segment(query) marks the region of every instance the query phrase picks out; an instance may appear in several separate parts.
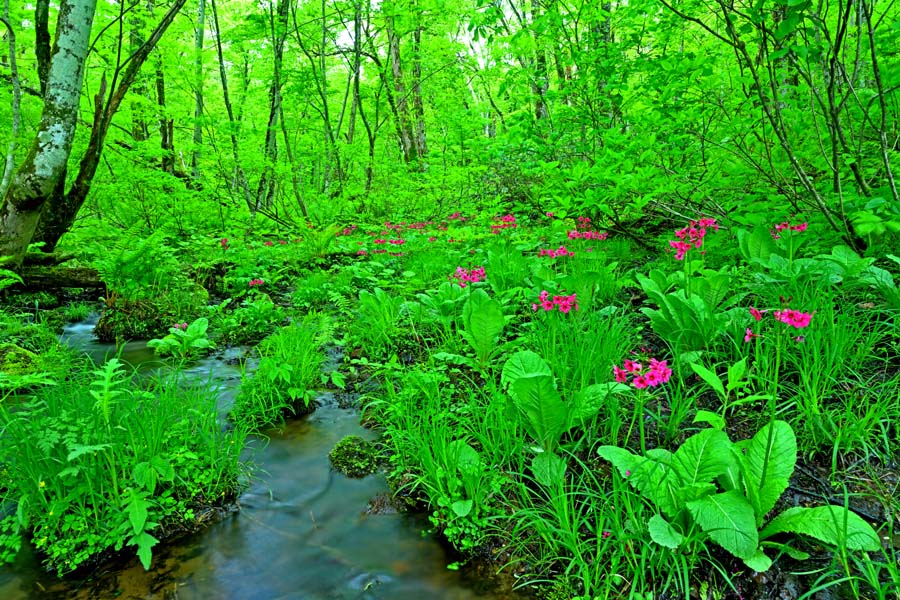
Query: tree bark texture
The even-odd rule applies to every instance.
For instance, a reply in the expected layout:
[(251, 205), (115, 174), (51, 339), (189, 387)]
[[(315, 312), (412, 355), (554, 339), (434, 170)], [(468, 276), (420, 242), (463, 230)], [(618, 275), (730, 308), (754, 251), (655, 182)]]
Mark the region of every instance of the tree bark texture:
[(19, 266), (32, 239), (42, 210), (65, 173), (77, 123), (79, 102), (84, 73), (84, 68), (96, 6), (96, 0), (62, 0), (58, 17), (56, 42), (53, 47), (42, 114), (37, 133), (29, 153), (15, 174), (0, 207), (0, 255), (13, 266)]

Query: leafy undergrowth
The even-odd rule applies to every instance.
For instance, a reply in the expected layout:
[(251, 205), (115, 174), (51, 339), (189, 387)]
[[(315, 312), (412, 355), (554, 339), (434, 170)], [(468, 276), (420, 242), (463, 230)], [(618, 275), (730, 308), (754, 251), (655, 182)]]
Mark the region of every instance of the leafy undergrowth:
[[(859, 256), (838, 243), (813, 235), (822, 225), (799, 223), (746, 230), (704, 217), (655, 242), (661, 251), (652, 256), (637, 252), (628, 239), (592, 227), (590, 219), (526, 218), (504, 214), (488, 220), (455, 214), (443, 221), (328, 228), (291, 241), (218, 239), (190, 249), (195, 271), (216, 301), (202, 311), (184, 299), (169, 304), (183, 306), (164, 346), (186, 355), (244, 340), (258, 341), (259, 369), (246, 375), (232, 420), (251, 429), (309, 409), (309, 389), (331, 384), (361, 393), (362, 419), (383, 432), (380, 440), (397, 495), (428, 512), (432, 524), (466, 560), (489, 560), (525, 585), (545, 586), (553, 598), (797, 598), (825, 590), (844, 598), (891, 598), (900, 584), (898, 560), (898, 419), (900, 415), (900, 295), (894, 282), (895, 258)], [(335, 343), (345, 350), (341, 369), (323, 378), (324, 348)]]

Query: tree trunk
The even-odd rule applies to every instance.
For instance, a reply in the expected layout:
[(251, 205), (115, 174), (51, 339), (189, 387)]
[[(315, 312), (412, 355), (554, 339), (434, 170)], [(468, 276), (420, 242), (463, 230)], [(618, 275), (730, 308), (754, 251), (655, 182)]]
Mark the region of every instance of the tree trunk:
[(3, 18), (1, 20), (8, 30), (10, 58), (9, 59), (10, 77), (12, 89), (12, 125), (10, 135), (10, 140), (0, 182), (0, 199), (4, 196), (9, 186), (15, 166), (15, 156), (17, 137), (19, 132), (21, 117), (20, 113), (21, 99), (21, 89), (18, 71), (16, 53), (16, 39), (14, 30), (9, 21), (9, 2), (5, 2)]
[(201, 183), (200, 160), (203, 140), (202, 127), (203, 103), (203, 66), (202, 57), (205, 29), (205, 0), (199, 0), (198, 5), (197, 20), (195, 38), (195, 104), (194, 118), (193, 145), (191, 160), (191, 179), (194, 189), (200, 189)]
[(40, 89), (42, 96), (46, 95), (46, 88), (49, 75), (51, 59), (51, 38), (49, 30), (49, 0), (37, 0), (35, 7), (35, 51), (37, 68), (40, 85)]
[[(123, 63), (119, 64), (113, 74), (113, 80), (105, 106), (103, 102), (105, 85), (95, 99), (95, 116), (87, 149), (80, 163), (78, 173), (72, 186), (67, 193), (53, 194), (48, 200), (35, 233), (35, 240), (45, 243), (42, 250), (46, 252), (52, 252), (63, 234), (71, 228), (80, 209), (87, 197), (101, 157), (105, 139), (113, 118), (147, 58), (187, 0), (175, 0), (146, 41), (129, 57)], [(97, 0), (90, 0), (92, 4)]]
[(166, 102), (166, 93), (165, 76), (162, 63), (162, 58), (160, 55), (157, 62), (155, 76), (157, 98), (157, 102), (160, 112), (158, 120), (161, 139), (160, 144), (162, 152), (161, 163), (161, 169), (165, 172), (171, 174), (175, 173), (174, 128), (174, 119), (170, 118), (168, 114)]
[(42, 114), (37, 133), (30, 152), (14, 176), (0, 207), (0, 255), (12, 266), (19, 266), (34, 235), (41, 213), (65, 172), (75, 133), (85, 63), (96, 6), (96, 0), (62, 0), (58, 17), (56, 39), (52, 51)]
[(424, 171), (426, 167), (424, 161), (428, 153), (425, 130), (424, 104), (422, 99), (421, 84), (422, 75), (421, 62), (421, 36), (422, 28), (418, 23), (413, 33), (413, 52), (411, 94), (412, 92), (413, 111), (415, 122), (415, 135), (413, 140), (419, 162), (419, 169)]
[(258, 185), (255, 203), (257, 208), (271, 208), (275, 187), (275, 165), (278, 159), (277, 148), (277, 139), (279, 132), (279, 120), (282, 113), (281, 74), (284, 46), (286, 38), (290, 3), (288, 0), (279, 0), (275, 14), (270, 15), (270, 31), (273, 48), (274, 70), (269, 92), (270, 108), (264, 148), (264, 166)]
[(396, 30), (393, 16), (387, 18), (387, 28), (389, 57), (392, 79), (395, 117), (398, 121), (397, 127), (401, 152), (405, 163), (413, 163), (418, 160), (417, 149), (414, 139), (413, 127), (411, 119), (406, 87), (403, 77), (400, 42), (400, 37)]

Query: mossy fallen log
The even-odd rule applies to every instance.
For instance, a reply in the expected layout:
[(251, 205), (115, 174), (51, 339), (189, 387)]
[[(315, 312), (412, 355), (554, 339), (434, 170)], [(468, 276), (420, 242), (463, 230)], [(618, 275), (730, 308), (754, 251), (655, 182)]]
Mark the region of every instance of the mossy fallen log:
[(36, 266), (25, 266), (18, 272), (24, 282), (24, 290), (40, 290), (64, 288), (102, 288), (106, 285), (101, 281), (99, 273), (95, 269), (84, 267), (58, 267)]

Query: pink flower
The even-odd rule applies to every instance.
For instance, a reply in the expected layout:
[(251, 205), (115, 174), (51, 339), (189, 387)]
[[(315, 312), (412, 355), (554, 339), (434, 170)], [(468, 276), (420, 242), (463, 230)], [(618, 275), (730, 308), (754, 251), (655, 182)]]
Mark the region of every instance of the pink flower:
[(780, 310), (773, 311), (773, 314), (776, 319), (798, 329), (807, 327), (811, 321), (812, 313), (806, 313), (792, 309)]
[(601, 535), (602, 537), (602, 539), (607, 539), (611, 536), (611, 532), (609, 531), (603, 531)]
[(762, 318), (762, 312), (754, 307), (750, 307), (749, 310), (750, 313), (757, 322), (759, 322)]
[(227, 250), (229, 246), (228, 245), (228, 239), (226, 238), (221, 238), (220, 243), (220, 244), (223, 250)]
[(637, 375), (633, 380), (632, 385), (637, 389), (645, 389), (650, 385), (645, 375)]
[(249, 283), (249, 287), (253, 287), (263, 285), (265, 280), (261, 279), (252, 279)]
[(273, 242), (269, 241), (265, 241), (264, 244), (264, 246), (270, 247), (273, 246)]
[(637, 363), (629, 359), (626, 359), (623, 365), (625, 370), (631, 373), (637, 373), (641, 371), (643, 367), (640, 363)]
[(751, 328), (747, 328), (745, 333), (744, 340), (745, 343), (749, 343), (753, 338), (761, 337), (760, 334), (755, 334), (753, 333)]
[(695, 221), (691, 221), (687, 226), (674, 232), (678, 240), (673, 240), (669, 242), (670, 247), (676, 250), (675, 260), (683, 260), (690, 249), (700, 249), (708, 229), (712, 227), (714, 231), (718, 231), (719, 227), (715, 219), (709, 218), (702, 218)]
[(616, 365), (614, 365), (613, 370), (616, 383), (627, 383), (628, 372), (620, 368)]

